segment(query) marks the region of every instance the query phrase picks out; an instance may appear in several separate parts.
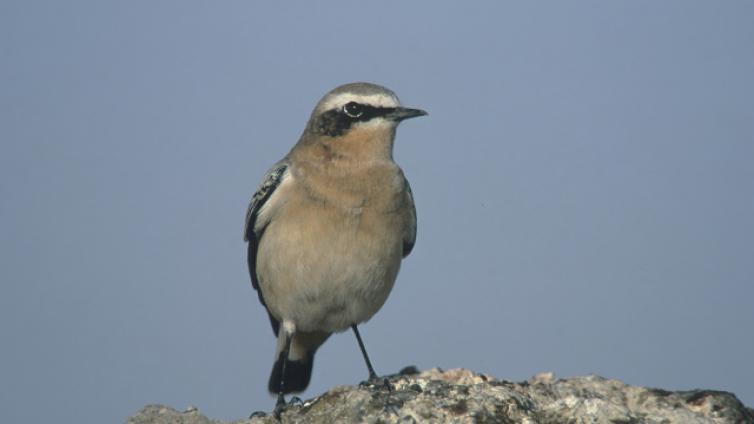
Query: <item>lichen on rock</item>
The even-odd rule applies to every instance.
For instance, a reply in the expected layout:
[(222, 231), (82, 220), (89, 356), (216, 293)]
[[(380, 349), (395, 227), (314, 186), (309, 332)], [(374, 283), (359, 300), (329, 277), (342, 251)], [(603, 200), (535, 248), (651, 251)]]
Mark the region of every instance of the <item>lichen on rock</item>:
[[(360, 385), (338, 387), (298, 405), (290, 405), (283, 411), (279, 420), (269, 415), (234, 421), (232, 424), (249, 423), (257, 424), (270, 423), (448, 423), (614, 424), (724, 424), (754, 424), (754, 410), (746, 407), (730, 392), (699, 390), (672, 392), (658, 389), (634, 386), (597, 376), (557, 379), (550, 373), (539, 374), (524, 382), (511, 382), (463, 369), (443, 370), (436, 368), (419, 373), (405, 372), (387, 377), (392, 387)], [(207, 418), (194, 407), (182, 412), (160, 405), (150, 405), (128, 419), (127, 424), (231, 424)]]

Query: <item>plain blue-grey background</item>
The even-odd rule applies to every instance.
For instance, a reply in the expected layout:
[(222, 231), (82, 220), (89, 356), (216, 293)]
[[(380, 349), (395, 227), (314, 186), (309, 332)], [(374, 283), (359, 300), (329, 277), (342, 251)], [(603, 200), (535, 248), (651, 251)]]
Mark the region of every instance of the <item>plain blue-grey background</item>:
[[(0, 10), (0, 422), (120, 423), (147, 403), (163, 403), (181, 409), (193, 404), (217, 419), (239, 418), (274, 405), (265, 389), (275, 347), (267, 318), (248, 282), (242, 233), (246, 203), (268, 167), (284, 155), (300, 134), (313, 106), (325, 92), (342, 83), (365, 80), (391, 87), (406, 105), (425, 108), (431, 116), (405, 122), (399, 129), (395, 155), (412, 184), (418, 208), (419, 237), (387, 304), (361, 331), (378, 372), (395, 372), (405, 365), (465, 367), (512, 381), (547, 370), (563, 377), (595, 373), (635, 384), (674, 389), (708, 388), (735, 392), (747, 405), (754, 405), (754, 5), (751, 1), (405, 2), (273, 2), (131, 1), (127, 2), (2, 0)], [(352, 334), (333, 336), (318, 354), (308, 398), (337, 385), (358, 383), (367, 374)]]

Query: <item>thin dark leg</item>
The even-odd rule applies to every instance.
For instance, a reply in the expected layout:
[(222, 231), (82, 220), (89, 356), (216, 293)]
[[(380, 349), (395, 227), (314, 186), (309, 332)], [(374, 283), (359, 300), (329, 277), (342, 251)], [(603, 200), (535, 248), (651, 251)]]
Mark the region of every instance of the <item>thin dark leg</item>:
[(282, 409), (286, 404), (284, 396), (285, 389), (284, 385), (285, 379), (285, 373), (293, 334), (286, 334), (286, 340), (284, 349), (282, 353), (283, 359), (281, 370), (281, 376), (280, 387), (276, 403), (275, 414), (278, 418)]
[(376, 380), (378, 377), (374, 370), (365, 348), (362, 340), (358, 330), (356, 324), (352, 324), (351, 327), (356, 337), (359, 346), (362, 353), (368, 369), (369, 373), (369, 380)]

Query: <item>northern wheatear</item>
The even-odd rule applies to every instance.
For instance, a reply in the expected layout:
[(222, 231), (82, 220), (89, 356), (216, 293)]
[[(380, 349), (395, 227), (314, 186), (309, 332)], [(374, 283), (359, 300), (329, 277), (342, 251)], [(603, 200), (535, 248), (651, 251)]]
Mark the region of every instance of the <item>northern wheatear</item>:
[(276, 412), (285, 404), (284, 394), (303, 391), (309, 384), (315, 351), (334, 332), (353, 330), (367, 366), (370, 380), (377, 378), (356, 326), (370, 319), (384, 304), (394, 284), (401, 262), (412, 250), (416, 234), (416, 212), (410, 186), (401, 169), (393, 160), (393, 146), (397, 125), (405, 119), (426, 115), (424, 110), (404, 108), (392, 91), (377, 85), (366, 83), (351, 83), (339, 87), (326, 94), (316, 106), (300, 139), (286, 156), (269, 170), (252, 198), (246, 214), (245, 238), (248, 242), (248, 263), (252, 284), (268, 314), (277, 341), (276, 358), (268, 384), (268, 391), (277, 394)]

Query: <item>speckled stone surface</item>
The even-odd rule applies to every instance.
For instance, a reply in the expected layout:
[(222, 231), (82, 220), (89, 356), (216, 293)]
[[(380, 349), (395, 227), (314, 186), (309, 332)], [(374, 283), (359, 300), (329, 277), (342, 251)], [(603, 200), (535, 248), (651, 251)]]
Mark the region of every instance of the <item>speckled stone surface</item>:
[[(670, 392), (664, 390), (634, 386), (596, 376), (557, 379), (550, 373), (539, 374), (524, 382), (510, 382), (462, 369), (446, 370), (432, 369), (421, 373), (389, 376), (392, 391), (380, 386), (349, 386), (337, 387), (317, 397), (304, 401), (302, 405), (290, 405), (283, 411), (279, 420), (271, 415), (233, 421), (233, 424), (256, 423), (452, 423), (629, 424), (688, 424), (719, 423), (754, 424), (754, 410), (745, 407), (732, 393), (704, 390)], [(150, 405), (128, 419), (127, 424), (230, 424), (206, 418), (195, 407), (182, 412), (160, 405)]]

